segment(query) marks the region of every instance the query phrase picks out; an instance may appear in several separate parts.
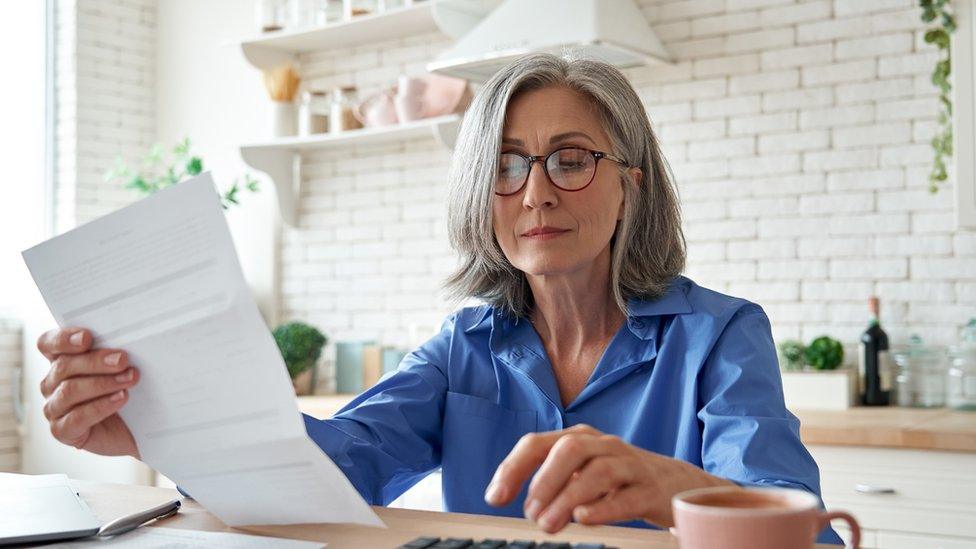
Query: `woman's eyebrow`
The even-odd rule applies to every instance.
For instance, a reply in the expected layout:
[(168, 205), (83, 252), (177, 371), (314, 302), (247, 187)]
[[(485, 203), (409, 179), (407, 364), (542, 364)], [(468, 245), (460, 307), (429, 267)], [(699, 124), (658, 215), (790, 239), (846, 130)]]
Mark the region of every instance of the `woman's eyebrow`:
[(552, 144), (565, 140), (572, 137), (581, 137), (586, 139), (591, 142), (594, 146), (596, 145), (595, 141), (589, 136), (583, 132), (579, 131), (571, 131), (554, 135), (550, 138), (549, 143)]
[[(595, 145), (596, 145), (595, 141), (583, 132), (577, 131), (572, 131), (553, 135), (548, 142), (551, 144), (562, 141), (572, 137), (581, 137), (586, 139)], [(523, 141), (515, 138), (503, 137), (502, 139), (502, 143), (520, 146), (524, 145)]]

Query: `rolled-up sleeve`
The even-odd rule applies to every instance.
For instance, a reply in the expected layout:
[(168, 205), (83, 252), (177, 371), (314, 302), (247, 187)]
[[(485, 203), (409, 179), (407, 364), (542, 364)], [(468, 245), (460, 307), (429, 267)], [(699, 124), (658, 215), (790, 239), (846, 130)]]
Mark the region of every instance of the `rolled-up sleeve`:
[[(702, 429), (702, 464), (707, 472), (742, 485), (798, 488), (820, 496), (819, 470), (816, 463), (801, 441), (799, 434), (799, 421), (785, 406), (781, 379), (769, 321), (763, 310), (754, 303), (741, 308), (734, 314), (717, 340), (702, 369), (699, 382), (699, 419)], [(842, 540), (828, 527), (819, 536), (819, 542), (838, 543)]]
[(362, 496), (373, 505), (386, 505), (441, 464), (442, 420), (447, 382), (446, 370), (454, 324), (453, 317), (446, 320), (440, 333), (404, 358), (397, 370), (383, 377), (376, 385), (360, 395), (330, 419), (318, 419), (304, 415), (306, 429), (309, 435), (343, 471)]

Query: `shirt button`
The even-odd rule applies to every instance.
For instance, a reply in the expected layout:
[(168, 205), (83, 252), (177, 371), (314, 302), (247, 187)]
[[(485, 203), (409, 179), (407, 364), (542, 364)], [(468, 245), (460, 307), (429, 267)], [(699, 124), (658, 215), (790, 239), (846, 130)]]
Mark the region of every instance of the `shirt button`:
[(630, 324), (633, 328), (638, 329), (642, 329), (644, 326), (644, 322), (638, 319), (631, 319)]

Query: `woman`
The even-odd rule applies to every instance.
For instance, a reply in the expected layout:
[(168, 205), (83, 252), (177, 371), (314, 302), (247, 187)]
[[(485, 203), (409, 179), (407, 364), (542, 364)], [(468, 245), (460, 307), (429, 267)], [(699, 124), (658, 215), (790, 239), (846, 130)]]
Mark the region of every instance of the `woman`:
[[(629, 521), (665, 527), (672, 525), (670, 497), (686, 489), (722, 485), (788, 486), (819, 494), (819, 472), (798, 436), (798, 422), (785, 408), (768, 318), (758, 305), (707, 290), (680, 276), (686, 258), (676, 192), (639, 97), (620, 72), (604, 63), (532, 54), (506, 67), (487, 83), (465, 116), (453, 161), (448, 202), (451, 241), (463, 262), (448, 284), (457, 296), (481, 298), (486, 305), (461, 309), (446, 320), (440, 333), (406, 357), (399, 367), (329, 420), (305, 417), (307, 431), (371, 504), (387, 504), (435, 468), (442, 467), (446, 508), (455, 511), (529, 517), (547, 532), (556, 532), (572, 520), (589, 524)], [(139, 376), (120, 350), (91, 350), (91, 334), (81, 329), (61, 329), (44, 334), (37, 345), (54, 364), (41, 386), (52, 431), (62, 442), (97, 453), (139, 456), (132, 437), (117, 413)], [(819, 540), (840, 541), (828, 527)]]

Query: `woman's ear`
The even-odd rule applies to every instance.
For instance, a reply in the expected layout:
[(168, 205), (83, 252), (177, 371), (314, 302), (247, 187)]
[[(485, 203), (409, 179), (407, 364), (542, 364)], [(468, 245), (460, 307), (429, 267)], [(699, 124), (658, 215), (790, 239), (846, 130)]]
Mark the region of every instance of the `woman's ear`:
[(636, 167), (628, 169), (628, 174), (631, 178), (634, 184), (639, 187), (642, 181), (643, 173), (641, 169)]
[[(627, 170), (627, 175), (631, 184), (635, 185), (635, 188), (639, 188), (642, 180), (642, 170), (638, 168), (631, 168)], [(625, 201), (622, 199), (619, 207), (617, 220), (619, 221), (623, 219), (624, 215)]]

